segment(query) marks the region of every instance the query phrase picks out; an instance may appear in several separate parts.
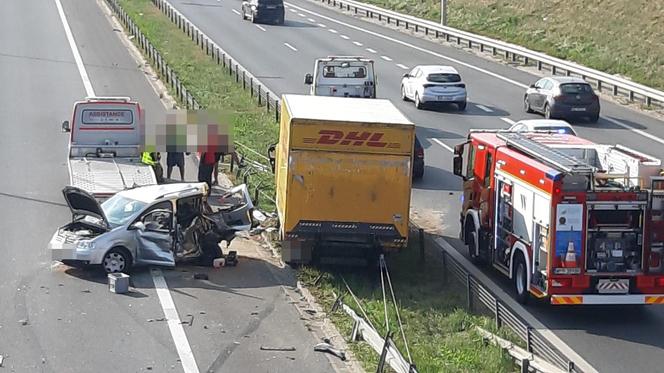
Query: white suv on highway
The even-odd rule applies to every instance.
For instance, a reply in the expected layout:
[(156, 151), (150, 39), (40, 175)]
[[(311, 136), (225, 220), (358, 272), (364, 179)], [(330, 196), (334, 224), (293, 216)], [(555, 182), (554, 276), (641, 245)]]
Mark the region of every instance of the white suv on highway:
[(403, 75), (401, 86), (401, 98), (404, 100), (411, 100), (415, 102), (415, 106), (419, 109), (426, 105), (455, 103), (461, 111), (465, 110), (467, 103), (467, 95), (466, 86), (457, 70), (450, 66), (430, 65), (421, 65), (416, 67), (408, 73)]

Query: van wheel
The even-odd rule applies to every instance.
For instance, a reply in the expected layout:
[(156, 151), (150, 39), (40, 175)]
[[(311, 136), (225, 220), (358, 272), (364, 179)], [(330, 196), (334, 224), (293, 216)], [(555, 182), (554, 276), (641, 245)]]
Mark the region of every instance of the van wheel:
[(107, 252), (104, 257), (102, 261), (102, 266), (106, 273), (112, 273), (125, 272), (129, 270), (131, 266), (131, 256), (126, 249), (122, 248), (114, 248)]
[(526, 304), (529, 298), (529, 294), (527, 284), (527, 272), (525, 260), (522, 254), (518, 253), (515, 258), (514, 267), (514, 275), (513, 277), (516, 294), (517, 301), (522, 304)]

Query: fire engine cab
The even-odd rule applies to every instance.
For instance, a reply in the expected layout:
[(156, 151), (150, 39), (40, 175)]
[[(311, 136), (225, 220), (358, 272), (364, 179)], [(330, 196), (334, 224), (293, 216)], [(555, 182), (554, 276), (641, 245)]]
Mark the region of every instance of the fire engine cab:
[(531, 296), (548, 299), (553, 305), (599, 304), (664, 304), (664, 274), (661, 255), (664, 247), (664, 178), (661, 174), (661, 161), (620, 145), (600, 145), (572, 135), (547, 133), (516, 133), (497, 130), (471, 130), (467, 141), (455, 147), (454, 174), (464, 179), (460, 237), (468, 246), (471, 259), (477, 263), (488, 263), (514, 281), (518, 301), (525, 304)]

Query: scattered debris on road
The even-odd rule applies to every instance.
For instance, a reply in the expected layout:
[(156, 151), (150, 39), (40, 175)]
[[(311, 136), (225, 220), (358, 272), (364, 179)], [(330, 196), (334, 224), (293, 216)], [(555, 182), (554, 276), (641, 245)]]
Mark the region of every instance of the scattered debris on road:
[(0, 367), (4, 366), (3, 365), (4, 360), (4, 356), (2, 355), (0, 355)]
[(194, 273), (194, 279), (201, 280), (207, 280), (209, 279), (207, 274), (200, 273), (196, 273), (195, 275)]
[(314, 350), (318, 352), (327, 352), (332, 354), (338, 357), (343, 361), (347, 361), (346, 360), (345, 352), (334, 348), (333, 346), (328, 343), (320, 343), (315, 346), (314, 345)]
[(294, 347), (269, 347), (261, 346), (260, 349), (266, 351), (296, 351), (296, 348)]
[(162, 318), (154, 319), (150, 319), (146, 320), (149, 322), (162, 321), (167, 321), (167, 319), (163, 317)]
[(18, 321), (18, 323), (24, 326), (28, 324), (28, 321), (26, 319), (22, 319)]

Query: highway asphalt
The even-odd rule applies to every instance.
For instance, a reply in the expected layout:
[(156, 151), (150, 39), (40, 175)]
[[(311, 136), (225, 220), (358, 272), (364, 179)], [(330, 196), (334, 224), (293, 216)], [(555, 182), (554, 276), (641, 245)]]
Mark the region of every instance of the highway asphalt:
[[(0, 2), (0, 118), (0, 158), (0, 237), (0, 354), (4, 359), (0, 372), (214, 372), (218, 371), (251, 372), (333, 371), (327, 357), (312, 350), (318, 341), (306, 328), (298, 313), (284, 295), (281, 286), (294, 286), (296, 280), (266, 261), (242, 259), (237, 267), (218, 271), (190, 266), (161, 270), (167, 287), (156, 291), (153, 274), (148, 269), (138, 269), (132, 273), (133, 292), (124, 296), (109, 292), (106, 277), (100, 269), (76, 269), (53, 264), (46, 246), (54, 231), (72, 219), (60, 190), (69, 182), (66, 162), (68, 137), (59, 131), (61, 122), (70, 119), (73, 103), (87, 94), (58, 12), (57, 1), (34, 2), (14, 0)], [(129, 96), (140, 101), (147, 113), (147, 121), (159, 120), (164, 111), (162, 103), (97, 2), (89, 1), (62, 0), (62, 7), (95, 94), (101, 96)], [(165, 316), (164, 293), (172, 299), (183, 325), (170, 321), (159, 321)], [(198, 369), (184, 369), (183, 354), (192, 350)], [(276, 347), (292, 346), (297, 350), (287, 353), (260, 351), (260, 345)], [(209, 281), (193, 280), (195, 272), (209, 273)], [(187, 180), (195, 180), (196, 170), (189, 161)], [(179, 329), (185, 334), (174, 336), (170, 331)]]
[[(537, 80), (538, 76), (448, 46), (444, 46), (349, 16), (307, 0), (286, 0), (286, 23), (282, 26), (253, 24), (240, 18), (240, 0), (171, 0), (172, 5), (277, 94), (290, 93), (308, 94), (308, 86), (303, 84), (305, 74), (312, 71), (315, 58), (336, 54), (361, 55), (375, 58), (378, 77), (378, 97), (392, 100), (418, 127), (417, 133), (425, 149), (426, 170), (424, 180), (414, 183), (412, 199), (414, 213), (428, 220), (428, 225), (440, 227), (451, 243), (463, 253), (467, 250), (457, 241), (460, 181), (451, 174), (451, 147), (464, 140), (469, 128), (506, 128), (513, 122), (521, 119), (542, 117), (523, 112), (522, 100), (526, 87)], [(547, 305), (532, 305), (527, 309), (600, 372), (621, 372), (630, 371), (651, 372), (660, 371), (664, 361), (664, 309), (657, 307), (623, 307), (553, 308)], [(664, 159), (664, 123), (647, 115), (608, 101), (602, 100), (602, 117), (598, 124), (574, 123), (574, 127), (581, 136), (600, 143), (619, 143)], [(399, 91), (401, 75), (418, 64), (442, 64), (455, 66), (468, 85), (469, 103), (466, 113), (459, 113), (454, 108), (437, 110), (416, 110), (411, 102), (401, 102)], [(500, 285), (512, 292), (509, 282), (491, 271), (486, 271)]]

